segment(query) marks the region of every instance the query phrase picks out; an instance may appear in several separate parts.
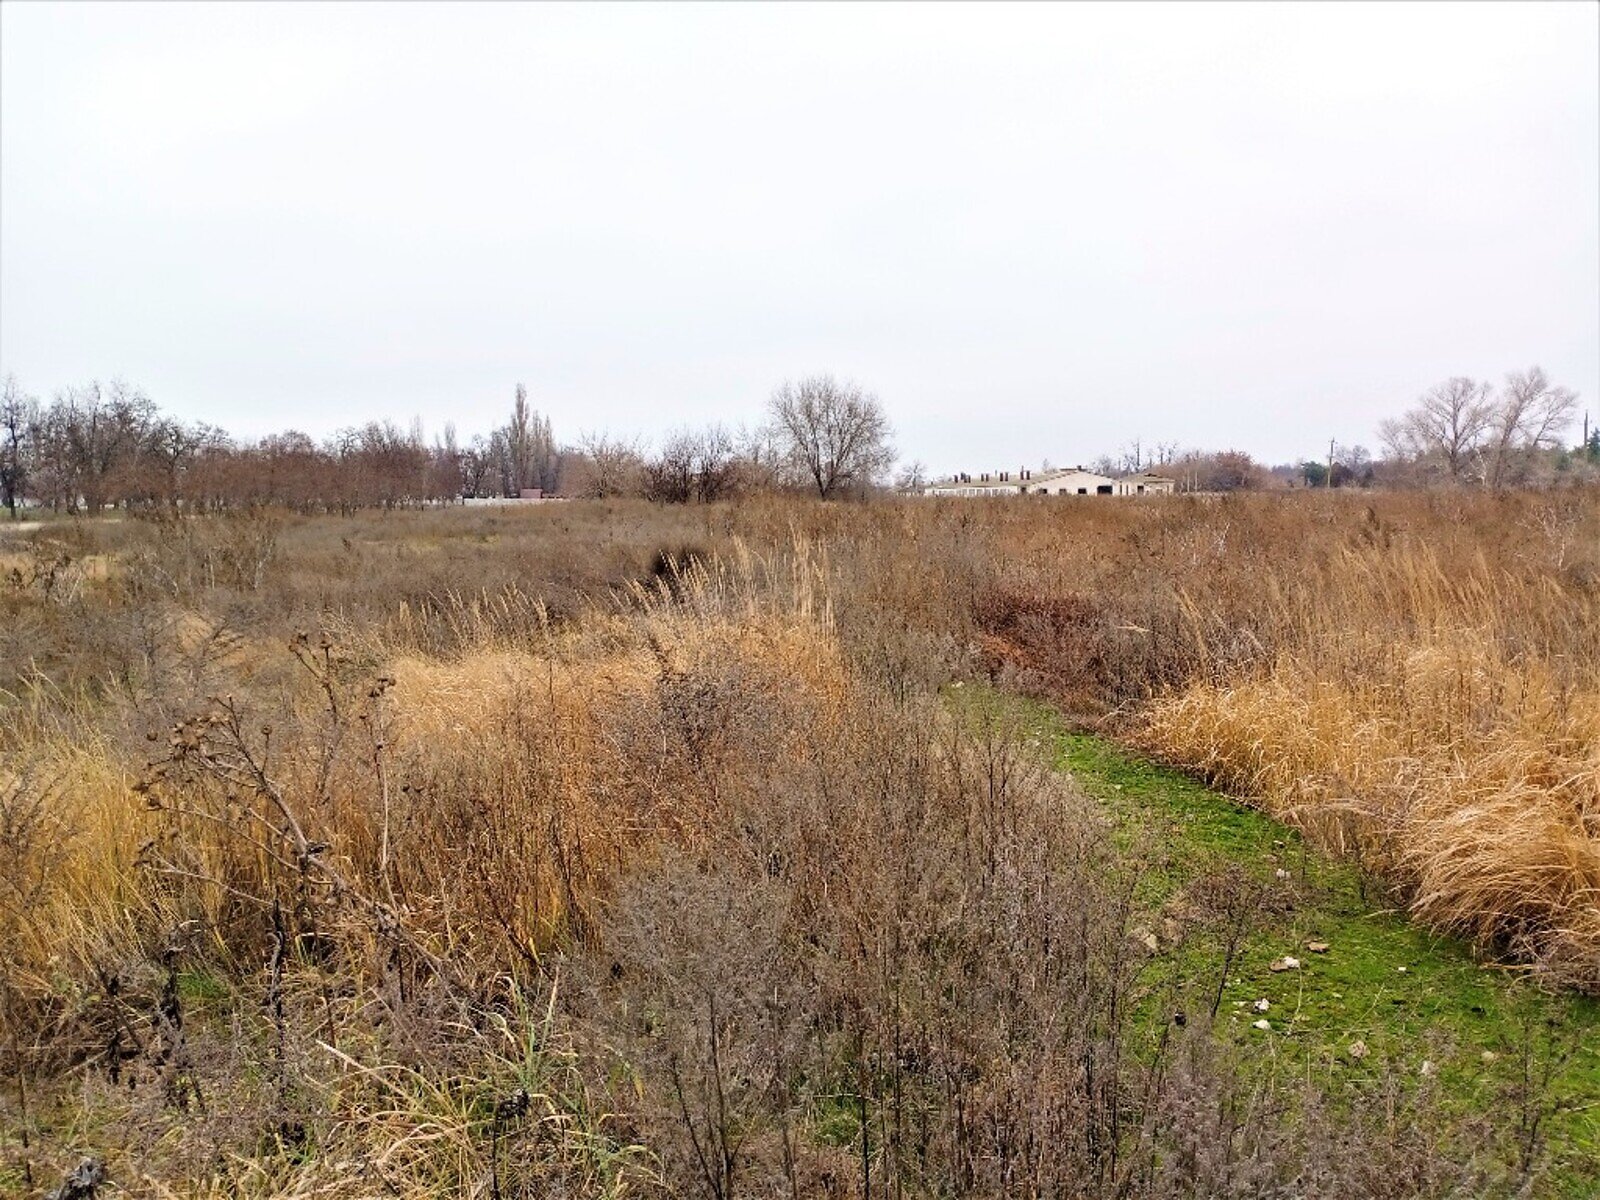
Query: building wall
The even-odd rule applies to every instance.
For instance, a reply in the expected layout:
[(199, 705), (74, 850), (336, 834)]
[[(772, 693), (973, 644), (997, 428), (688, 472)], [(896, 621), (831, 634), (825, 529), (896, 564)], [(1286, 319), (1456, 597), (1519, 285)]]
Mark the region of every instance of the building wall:
[(1040, 481), (1039, 491), (1051, 495), (1094, 495), (1115, 494), (1116, 480), (1091, 472), (1072, 471)]
[(1069, 470), (1064, 472), (1043, 473), (1027, 480), (946, 482), (933, 484), (924, 489), (924, 495), (970, 497), (1030, 495), (1069, 496), (1171, 494), (1176, 488), (1171, 479), (1137, 477), (1121, 480), (1086, 471)]
[(1175, 481), (1160, 477), (1147, 477), (1138, 476), (1118, 481), (1118, 494), (1135, 495), (1161, 495), (1172, 494), (1175, 490)]

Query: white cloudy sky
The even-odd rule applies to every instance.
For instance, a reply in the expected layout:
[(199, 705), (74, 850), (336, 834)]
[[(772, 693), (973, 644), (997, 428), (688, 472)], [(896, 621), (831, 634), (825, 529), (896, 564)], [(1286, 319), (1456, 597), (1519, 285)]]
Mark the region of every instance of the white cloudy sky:
[(0, 366), (41, 395), (73, 381), (122, 375), (174, 412), (252, 434), (292, 425), (317, 433), (379, 416), (487, 428), (522, 379), (564, 435), (599, 427), (654, 435), (678, 423), (756, 418), (771, 387), (786, 376), (827, 369), (877, 390), (894, 418), (902, 453), (940, 468), (1086, 460), (1134, 439), (1246, 448), (1272, 461), (1372, 438), (1375, 424), (1439, 378), (1541, 364), (1595, 407), (1600, 381), (1600, 12), (1596, 4), (892, 6), (172, 5), (7, 3), (0, 7)]

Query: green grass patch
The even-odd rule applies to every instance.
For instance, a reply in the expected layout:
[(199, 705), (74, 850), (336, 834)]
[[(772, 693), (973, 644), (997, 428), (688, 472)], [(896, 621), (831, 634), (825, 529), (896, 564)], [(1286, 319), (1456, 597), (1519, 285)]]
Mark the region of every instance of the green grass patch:
[(177, 987), (180, 998), (190, 1003), (220, 1003), (229, 999), (233, 992), (226, 981), (216, 974), (203, 970), (191, 970), (178, 973)]
[[(1221, 981), (1215, 1029), (1240, 1047), (1246, 1061), (1313, 1080), (1329, 1096), (1359, 1098), (1383, 1075), (1436, 1081), (1447, 1112), (1496, 1113), (1496, 1124), (1513, 1145), (1533, 1135), (1549, 1157), (1544, 1194), (1591, 1196), (1600, 1188), (1600, 1003), (1588, 998), (1544, 993), (1517, 972), (1481, 961), (1460, 940), (1432, 935), (1397, 912), (1382, 886), (1364, 879), (1355, 867), (1309, 848), (1297, 832), (1259, 811), (1099, 737), (1072, 731), (1053, 708), (969, 686), (958, 706), (977, 713), (1005, 709), (1057, 769), (1066, 773), (1112, 817), (1117, 841), (1139, 872), (1135, 894), (1158, 946), (1149, 975), (1171, 985), (1152, 989), (1152, 1006), (1186, 996), (1186, 1017), (1206, 1017)], [(1266, 903), (1237, 947), (1225, 979), (1220, 978), (1228, 939), (1215, 920), (1203, 925), (1181, 921), (1187, 890), (1227, 863), (1258, 883)], [(1299, 961), (1297, 968), (1272, 970), (1286, 955)], [(1167, 1015), (1153, 1010), (1146, 1015), (1155, 1026)]]

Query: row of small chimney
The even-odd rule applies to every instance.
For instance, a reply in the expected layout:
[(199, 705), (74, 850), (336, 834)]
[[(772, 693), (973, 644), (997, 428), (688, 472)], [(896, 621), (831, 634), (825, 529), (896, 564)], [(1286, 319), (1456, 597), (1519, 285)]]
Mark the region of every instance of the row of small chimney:
[[(1017, 481), (1025, 481), (1032, 478), (1033, 473), (1031, 469), (1023, 468), (1016, 472), (1003, 471), (994, 473), (981, 473), (976, 481), (982, 483), (1011, 481), (1014, 475)], [(969, 483), (975, 482), (969, 473), (957, 473), (956, 482)]]
[[(985, 483), (992, 482), (1027, 481), (1033, 479), (1034, 471), (1028, 468), (1022, 468), (1016, 473), (1005, 471), (980, 473), (976, 481), (969, 473), (958, 473), (955, 477), (955, 482), (964, 483)], [(1074, 469), (1082, 471), (1084, 467), (1080, 466)]]

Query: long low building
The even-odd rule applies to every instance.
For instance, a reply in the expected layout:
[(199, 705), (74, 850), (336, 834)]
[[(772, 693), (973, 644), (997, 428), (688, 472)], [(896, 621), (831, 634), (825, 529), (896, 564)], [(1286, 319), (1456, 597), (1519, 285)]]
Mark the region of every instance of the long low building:
[(1124, 496), (1171, 494), (1176, 490), (1175, 480), (1147, 471), (1122, 477), (1107, 476), (1078, 467), (1043, 471), (1024, 470), (983, 473), (977, 476), (963, 474), (926, 486), (923, 494), (929, 496), (965, 496), (969, 497), (1039, 495), (1081, 496), (1088, 495)]

